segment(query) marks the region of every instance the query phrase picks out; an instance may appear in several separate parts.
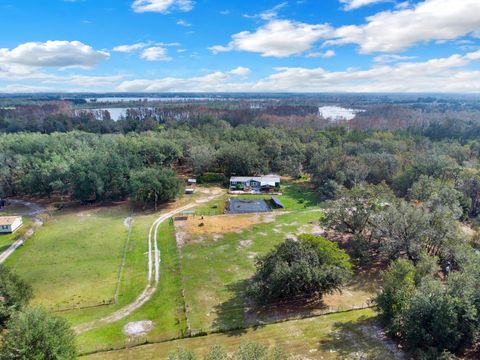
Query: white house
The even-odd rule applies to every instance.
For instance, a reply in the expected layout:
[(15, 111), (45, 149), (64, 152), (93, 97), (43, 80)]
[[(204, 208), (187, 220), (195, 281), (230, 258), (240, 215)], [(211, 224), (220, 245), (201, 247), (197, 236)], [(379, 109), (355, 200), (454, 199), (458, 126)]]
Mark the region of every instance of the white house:
[(18, 216), (3, 216), (5, 217), (0, 217), (0, 234), (4, 234), (13, 233), (24, 224), (23, 223), (22, 217)]
[(231, 177), (230, 182), (230, 189), (234, 190), (255, 191), (271, 191), (276, 188), (280, 186), (280, 177), (275, 175), (266, 175), (268, 176), (252, 177)]

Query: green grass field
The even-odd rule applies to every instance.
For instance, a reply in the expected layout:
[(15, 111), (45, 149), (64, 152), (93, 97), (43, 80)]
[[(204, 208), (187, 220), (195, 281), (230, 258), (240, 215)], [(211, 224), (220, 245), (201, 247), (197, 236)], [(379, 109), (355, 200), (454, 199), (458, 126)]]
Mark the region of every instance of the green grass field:
[(7, 260), (6, 265), (11, 267), (34, 288), (33, 303), (40, 304), (55, 310), (99, 305), (113, 301), (123, 249), (127, 236), (127, 231), (123, 223), (124, 218), (130, 213), (127, 206), (118, 206), (107, 208), (86, 209), (82, 211), (59, 211), (40, 228), (36, 232), (28, 241)]
[(204, 356), (212, 345), (221, 344), (227, 351), (231, 352), (241, 343), (246, 341), (255, 342), (269, 346), (278, 346), (288, 353), (297, 356), (302, 359), (323, 359), (327, 360), (340, 359), (362, 359), (377, 360), (394, 359), (394, 355), (388, 346), (375, 336), (375, 330), (371, 327), (376, 315), (372, 310), (368, 309), (321, 316), (313, 318), (291, 321), (254, 328), (241, 331), (213, 334), (194, 338), (190, 338), (136, 347), (131, 349), (98, 354), (82, 357), (82, 360), (147, 360), (166, 359), (169, 354), (179, 347), (195, 351), (197, 355)]
[[(78, 351), (82, 354), (130, 347), (145, 342), (164, 342), (191, 334), (248, 327), (261, 324), (257, 331), (247, 330), (243, 334), (211, 335), (206, 338), (208, 345), (220, 340), (231, 347), (243, 339), (254, 339), (271, 344), (270, 336), (279, 337), (275, 341), (301, 353), (308, 347), (312, 350), (321, 339), (332, 341), (322, 349), (317, 354), (329, 354), (335, 345), (332, 331), (338, 326), (330, 318), (345, 324), (342, 331), (350, 324), (355, 327), (359, 317), (350, 313), (336, 317), (322, 317), (312, 321), (320, 327), (313, 332), (308, 320), (285, 322), (292, 330), (302, 334), (293, 345), (281, 336), (280, 325), (263, 325), (302, 316), (310, 316), (320, 313), (300, 308), (278, 308), (273, 311), (253, 310), (245, 296), (245, 282), (254, 273), (254, 257), (265, 253), (287, 238), (303, 232), (316, 232), (322, 212), (315, 202), (313, 191), (301, 183), (289, 183), (284, 186), (281, 198), (287, 210), (256, 216), (235, 232), (231, 230), (202, 237), (199, 241), (188, 242), (178, 250), (173, 222), (167, 221), (160, 226), (158, 240), (161, 253), (161, 275), (159, 288), (145, 305), (120, 321), (100, 326), (77, 337)], [(130, 233), (123, 222), (132, 213), (127, 205), (113, 207), (83, 208), (57, 211), (33, 237), (6, 262), (34, 288), (34, 303), (50, 307), (68, 320), (73, 326), (99, 319), (133, 302), (144, 289), (147, 281), (147, 242), (150, 226), (164, 210), (155, 213), (139, 211), (133, 215), (133, 224)], [(344, 293), (325, 297), (325, 309), (334, 304), (337, 310), (349, 309), (368, 299), (375, 290), (370, 280), (358, 275)], [(146, 335), (130, 338), (124, 334), (124, 326), (131, 322), (153, 320), (153, 329)], [(195, 210), (211, 214), (222, 213), (227, 195), (220, 196), (215, 200), (199, 204)], [(121, 358), (147, 359), (151, 358), (150, 346), (142, 349), (115, 353)], [(180, 206), (206, 195), (199, 192), (189, 197), (185, 196), (172, 206)], [(156, 345), (151, 348), (163, 355), (177, 343), (169, 341), (168, 345)], [(187, 339), (184, 343), (196, 347), (200, 346), (197, 339)], [(367, 348), (362, 334), (355, 334), (362, 348)], [(230, 221), (237, 221), (233, 217), (227, 221), (226, 230), (231, 229)], [(374, 314), (368, 311), (359, 313), (371, 318)], [(348, 350), (358, 345), (350, 344)]]
[[(282, 203), (285, 207), (285, 210), (294, 211), (299, 210), (303, 210), (314, 207), (318, 205), (317, 201), (315, 199), (315, 194), (314, 190), (309, 187), (304, 183), (292, 182), (287, 182), (286, 184), (282, 185), (281, 189), (282, 195), (277, 196)], [(264, 199), (268, 200), (271, 199), (271, 195), (266, 194), (264, 195), (255, 195), (248, 194), (244, 195), (238, 195), (234, 197), (241, 199)]]
[[(303, 183), (289, 182), (282, 186), (282, 195), (277, 196), (282, 202), (285, 207), (285, 210), (293, 211), (300, 210), (304, 210), (318, 205), (315, 199), (315, 192)], [(252, 194), (238, 195), (230, 195), (226, 194), (214, 200), (198, 206), (195, 209), (195, 214), (199, 216), (219, 215), (224, 213), (226, 202), (229, 197), (234, 197), (240, 199), (263, 199), (270, 200), (272, 196), (267, 194), (263, 195)]]
[[(169, 222), (165, 222), (160, 227), (158, 240), (161, 253), (161, 276), (159, 288), (150, 301), (131, 315), (117, 322), (103, 326), (78, 336), (77, 341), (80, 352), (90, 352), (104, 349), (125, 347), (131, 341), (123, 333), (123, 327), (128, 323), (133, 321), (154, 320), (154, 327), (147, 337), (158, 341), (180, 337), (186, 332), (186, 323), (181, 284), (180, 267), (173, 225)], [(135, 278), (127, 275), (124, 286), (131, 287)], [(139, 294), (143, 288), (141, 289), (123, 291), (129, 294)]]
[[(246, 282), (254, 273), (254, 260), (256, 256), (264, 254), (284, 240), (297, 234), (314, 230), (313, 223), (318, 222), (322, 213), (316, 210), (308, 210), (276, 215), (274, 222), (256, 224), (244, 231), (224, 234), (222, 238), (212, 236), (208, 237), (203, 236), (201, 242), (189, 242), (182, 248), (183, 282), (187, 308), (187, 313), (192, 333), (207, 332), (213, 330), (233, 329), (260, 323), (275, 321), (283, 317), (295, 316), (299, 306), (301, 315), (306, 314), (300, 303), (282, 305), (283, 307), (260, 312), (250, 306), (245, 295)], [(365, 306), (375, 292), (374, 281), (367, 286), (360, 273), (343, 294), (327, 295), (322, 306), (307, 310), (307, 314), (348, 309), (355, 307)]]

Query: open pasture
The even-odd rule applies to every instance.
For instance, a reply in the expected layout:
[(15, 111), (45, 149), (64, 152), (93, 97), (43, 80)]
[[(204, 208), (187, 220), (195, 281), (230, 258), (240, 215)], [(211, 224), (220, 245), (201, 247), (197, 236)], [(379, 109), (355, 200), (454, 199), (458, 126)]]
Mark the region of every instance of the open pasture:
[(210, 335), (164, 342), (82, 357), (82, 360), (154, 360), (165, 359), (179, 347), (195, 351), (196, 355), (204, 356), (213, 345), (221, 344), (227, 351), (232, 352), (242, 342), (256, 342), (268, 346), (276, 346), (281, 348), (286, 352), (302, 359), (322, 359), (326, 360), (343, 359), (367, 359), (371, 360), (402, 359), (402, 354), (391, 341), (385, 340), (379, 331), (374, 319), (375, 314), (372, 310), (368, 309), (327, 315), (313, 318), (289, 321), (236, 331), (210, 334)]
[(124, 223), (125, 218), (129, 216), (130, 211), (128, 206), (114, 206), (105, 208), (85, 208), (79, 211), (67, 210), (56, 212), (24, 245), (7, 260), (6, 264), (12, 268), (33, 287), (34, 291), (33, 303), (40, 304), (55, 310), (62, 310), (95, 306), (107, 304), (114, 301), (124, 246), (128, 234), (128, 230)]
[[(376, 282), (365, 278), (364, 274), (358, 274), (342, 294), (327, 295), (320, 301), (306, 303), (303, 299), (295, 299), (290, 302), (264, 308), (258, 308), (252, 304), (245, 293), (247, 282), (254, 272), (255, 268), (254, 263), (257, 256), (262, 255), (287, 238), (292, 238), (301, 233), (320, 233), (321, 229), (318, 224), (322, 212), (316, 209), (296, 212), (276, 212), (267, 214), (229, 215), (224, 217), (234, 224), (238, 217), (239, 224), (250, 218), (249, 226), (239, 229), (232, 226), (232, 231), (221, 233), (206, 223), (200, 227), (194, 225), (198, 219), (187, 221), (187, 226), (179, 225), (182, 238), (181, 258), (183, 273), (183, 282), (187, 314), (192, 334), (217, 330), (227, 330), (276, 321), (299, 316), (306, 316), (367, 306), (370, 299), (376, 292)], [(264, 216), (271, 217), (266, 221), (261, 221)], [(205, 217), (204, 222), (209, 219)]]

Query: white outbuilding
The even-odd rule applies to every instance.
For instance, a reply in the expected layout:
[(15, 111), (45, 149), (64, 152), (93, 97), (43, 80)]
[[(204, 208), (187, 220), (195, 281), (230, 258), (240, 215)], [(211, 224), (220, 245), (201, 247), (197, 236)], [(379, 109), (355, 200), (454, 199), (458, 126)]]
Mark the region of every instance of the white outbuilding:
[(22, 217), (18, 216), (2, 216), (4, 217), (0, 217), (0, 234), (6, 234), (13, 233), (20, 228), (23, 224), (23, 222)]

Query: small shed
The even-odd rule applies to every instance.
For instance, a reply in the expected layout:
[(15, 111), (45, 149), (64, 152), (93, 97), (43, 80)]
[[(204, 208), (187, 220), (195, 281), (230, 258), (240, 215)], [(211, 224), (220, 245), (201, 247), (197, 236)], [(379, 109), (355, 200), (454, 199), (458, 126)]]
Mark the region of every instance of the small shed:
[(22, 217), (18, 216), (2, 216), (4, 217), (0, 217), (0, 234), (6, 234), (13, 233), (17, 230), (23, 225), (23, 221)]

